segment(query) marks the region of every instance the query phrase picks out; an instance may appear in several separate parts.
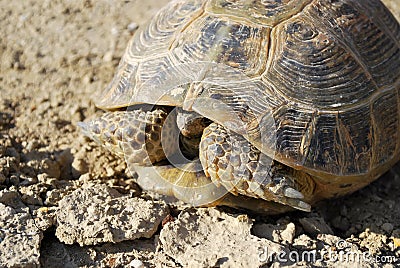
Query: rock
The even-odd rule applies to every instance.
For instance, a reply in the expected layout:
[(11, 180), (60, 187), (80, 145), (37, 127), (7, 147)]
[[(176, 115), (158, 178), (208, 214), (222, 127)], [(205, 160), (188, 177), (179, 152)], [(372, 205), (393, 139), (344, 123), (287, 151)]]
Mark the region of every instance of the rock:
[(19, 186), (28, 186), (33, 185), (38, 183), (38, 178), (35, 176), (31, 176), (33, 177), (21, 177), (22, 181), (20, 182)]
[(69, 194), (74, 191), (71, 189), (66, 188), (68, 189), (63, 188), (65, 189), (57, 189), (51, 190), (46, 192), (46, 198), (44, 202), (45, 205), (50, 206), (57, 206), (59, 201), (65, 196)]
[(9, 156), (15, 159), (15, 160), (19, 165), (20, 159), (20, 155), (14, 147), (8, 147), (6, 150), (5, 154), (8, 156)]
[(14, 189), (14, 190), (11, 188), (8, 190), (5, 189), (0, 191), (0, 203), (2, 203), (7, 206), (9, 206), (15, 209), (19, 208), (20, 207), (25, 207), (25, 205), (21, 200), (20, 196), (15, 188)]
[(47, 189), (47, 186), (41, 183), (40, 184), (36, 184), (25, 186), (21, 186), (19, 187), (19, 191), (21, 195), (21, 199), (25, 204), (30, 205), (34, 205), (43, 206), (43, 199), (42, 201), (41, 195), (45, 193)]
[(41, 166), (42, 172), (47, 174), (50, 177), (57, 178), (57, 180), (60, 176), (60, 168), (59, 164), (55, 161), (48, 158), (45, 159), (41, 161)]
[(11, 175), (9, 178), (9, 183), (7, 183), (15, 186), (18, 186), (20, 184), (20, 180), (19, 176), (15, 175)]
[(72, 175), (74, 179), (76, 179), (78, 178), (83, 174), (87, 173), (89, 170), (89, 168), (86, 162), (82, 159), (78, 158), (74, 158), (72, 165)]
[[(6, 175), (6, 177), (11, 174), (20, 172), (19, 171), (19, 162), (17, 158), (8, 156), (7, 156), (0, 158), (0, 172), (2, 172), (5, 177)], [(7, 180), (9, 180), (8, 178)]]
[(322, 235), (318, 235), (318, 240), (323, 242), (325, 244), (323, 245), (332, 246), (338, 249), (342, 249), (347, 247), (350, 243), (334, 235), (328, 234), (320, 234)]
[(35, 224), (40, 230), (44, 231), (48, 229), (56, 224), (56, 207), (41, 207), (39, 208), (34, 210), (33, 212), (35, 223)]
[(3, 173), (0, 172), (0, 184), (3, 184), (6, 180), (6, 178)]
[(253, 233), (258, 237), (267, 239), (275, 242), (279, 242), (279, 237), (277, 233), (278, 231), (282, 231), (282, 228), (283, 227), (272, 224), (261, 223), (257, 223), (256, 225), (255, 223), (252, 229)]
[(392, 238), (393, 242), (393, 246), (395, 250), (396, 249), (400, 247), (400, 238), (396, 238), (394, 237)]
[(390, 233), (392, 232), (394, 227), (393, 224), (389, 223), (384, 223), (381, 227), (385, 232)]
[(349, 230), (350, 226), (350, 224), (347, 218), (341, 216), (337, 216), (331, 220), (331, 223), (333, 227), (340, 230), (344, 232), (345, 231)]
[(103, 57), (103, 61), (106, 62), (111, 62), (113, 60), (114, 52), (112, 51), (107, 51)]
[(292, 243), (295, 235), (295, 225), (292, 223), (288, 223), (290, 224), (287, 224), (285, 229), (281, 232), (282, 241), (287, 243), (290, 244)]
[[(71, 153), (70, 149), (66, 149), (57, 155), (56, 156), (56, 161), (58, 165), (59, 169), (59, 176), (64, 179), (69, 178), (72, 171), (71, 169), (72, 169), (71, 165), (72, 165), (74, 158), (72, 154)], [(57, 178), (59, 177), (54, 177)]]
[(168, 207), (164, 202), (148, 201), (138, 198), (132, 198), (129, 196), (124, 196), (114, 189), (102, 184), (97, 185), (87, 184), (63, 198), (59, 204), (59, 209), (57, 213), (57, 223), (56, 236), (63, 242), (68, 244), (79, 243), (81, 246), (86, 245), (93, 245), (106, 242), (112, 242), (116, 243), (121, 241), (137, 239), (142, 237), (149, 238), (155, 233), (162, 220), (168, 215)]
[(40, 242), (42, 238), (42, 233), (36, 226), (34, 221), (30, 216), (28, 208), (22, 207), (15, 209), (0, 203), (0, 242), (0, 267), (39, 267)]
[(384, 251), (389, 239), (386, 235), (378, 233), (376, 233), (372, 231), (367, 228), (364, 232), (360, 233), (359, 238), (363, 239), (360, 242), (360, 246), (366, 249), (368, 249), (369, 254), (380, 254)]
[(286, 244), (288, 243), (292, 244), (295, 234), (295, 226), (293, 223), (283, 224), (279, 224), (277, 225), (261, 223), (262, 224), (255, 224), (253, 227), (253, 232), (256, 236), (268, 239), (278, 243), (282, 243)]
[(31, 151), (37, 149), (39, 146), (39, 142), (36, 140), (31, 140), (33, 141), (29, 141), (26, 146), (27, 147), (25, 147), (27, 151)]
[[(8, 113), (0, 112), (0, 130), (9, 128), (13, 119), (13, 118), (12, 114)], [(1, 147), (0, 150), (0, 155), (3, 154), (2, 151)]]
[(176, 220), (165, 225), (160, 234), (160, 241), (165, 252), (177, 262), (184, 267), (258, 267), (269, 260), (269, 257), (273, 254), (284, 250), (284, 247), (267, 239), (256, 237), (249, 232), (252, 226), (251, 222), (246, 215), (247, 220), (243, 220), (244, 217), (235, 217), (211, 208), (206, 209), (202, 209), (182, 211)]
[(135, 268), (144, 268), (144, 266), (143, 262), (137, 259), (135, 259), (130, 262), (130, 267)]
[(293, 246), (300, 250), (313, 250), (317, 248), (316, 241), (312, 239), (308, 236), (304, 234), (301, 234), (295, 239), (294, 240)]
[(137, 23), (136, 22), (132, 22), (128, 24), (127, 28), (129, 32), (129, 33), (133, 34), (138, 28), (139, 27)]
[(303, 218), (299, 219), (300, 224), (301, 224), (305, 231), (307, 233), (313, 236), (315, 236), (319, 234), (333, 234), (333, 232), (329, 225), (326, 223), (322, 217), (310, 217), (308, 218)]

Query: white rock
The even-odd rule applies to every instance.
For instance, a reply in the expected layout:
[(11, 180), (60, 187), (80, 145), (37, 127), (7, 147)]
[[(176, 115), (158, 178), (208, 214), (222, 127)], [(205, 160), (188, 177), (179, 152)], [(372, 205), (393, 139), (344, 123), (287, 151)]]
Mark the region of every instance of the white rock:
[(56, 236), (64, 243), (71, 244), (76, 242), (82, 245), (93, 245), (106, 242), (118, 242), (126, 240), (132, 240), (143, 237), (150, 238), (156, 231), (161, 222), (168, 213), (168, 207), (164, 202), (154, 201), (149, 201), (139, 198), (133, 198), (121, 194), (116, 190), (105, 185), (97, 185), (87, 184), (64, 197), (59, 204), (59, 209), (57, 213), (57, 223)]
[(130, 267), (137, 268), (144, 268), (144, 266), (143, 262), (137, 259), (135, 259), (130, 262)]
[(231, 216), (212, 208), (183, 211), (178, 217), (178, 219), (164, 226), (160, 234), (160, 241), (165, 252), (177, 262), (184, 267), (259, 267), (273, 254), (284, 250), (284, 247), (267, 239), (256, 237), (250, 233), (252, 223), (248, 218)]
[(130, 22), (132, 23), (128, 24), (127, 28), (130, 33), (131, 33), (135, 32), (138, 28), (138, 24), (134, 22)]
[(40, 251), (40, 242), (43, 236), (41, 231), (36, 226), (34, 221), (30, 215), (28, 208), (21, 208), (15, 209), (0, 203), (0, 251), (0, 267), (39, 267), (40, 263), (39, 259)]

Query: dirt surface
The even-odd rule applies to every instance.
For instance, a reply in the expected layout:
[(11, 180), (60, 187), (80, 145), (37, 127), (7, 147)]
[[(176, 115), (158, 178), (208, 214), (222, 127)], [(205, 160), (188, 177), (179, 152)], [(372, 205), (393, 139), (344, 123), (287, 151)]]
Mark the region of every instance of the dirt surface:
[[(396, 167), (372, 184), (348, 197), (323, 202), (314, 207), (311, 213), (295, 212), (277, 216), (264, 216), (227, 209), (194, 209), (179, 205), (167, 205), (162, 201), (156, 201), (135, 184), (136, 177), (125, 173), (126, 167), (124, 163), (82, 136), (76, 126), (77, 122), (100, 115), (101, 111), (96, 109), (91, 101), (92, 94), (103, 89), (111, 79), (128, 40), (138, 25), (143, 25), (167, 0), (131, 1), (86, 0), (82, 1), (11, 1), (0, 0), (0, 27), (2, 34), (0, 40), (0, 192), (0, 267), (180, 267), (184, 266), (201, 267), (213, 266), (230, 267), (277, 267), (290, 266), (312, 267), (306, 256), (315, 251), (318, 259), (312, 265), (325, 266), (396, 267), (400, 262), (400, 166)], [(361, 260), (340, 260), (339, 252), (349, 252), (361, 256)], [(398, 0), (385, 0), (400, 20), (400, 5)], [(296, 253), (304, 260), (296, 263)]]

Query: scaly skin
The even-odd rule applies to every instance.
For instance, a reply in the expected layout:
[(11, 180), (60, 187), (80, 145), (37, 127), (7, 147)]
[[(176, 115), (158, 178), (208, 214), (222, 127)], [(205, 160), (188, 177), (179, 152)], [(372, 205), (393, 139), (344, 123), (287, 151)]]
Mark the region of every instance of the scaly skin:
[(225, 187), (232, 193), (276, 202), (309, 212), (311, 207), (307, 202), (311, 199), (315, 185), (310, 175), (295, 173), (293, 169), (277, 162), (262, 153), (241, 136), (235, 133), (227, 131), (224, 127), (215, 123), (213, 123), (204, 130), (200, 146), (200, 159), (204, 169), (205, 174), (211, 178), (215, 184), (221, 184)]
[[(193, 200), (193, 194), (201, 192), (202, 200), (206, 200), (210, 204), (222, 204), (236, 207), (241, 206), (232, 198), (217, 198), (205, 188), (199, 189), (199, 178), (205, 186), (208, 182), (215, 184), (214, 188), (220, 191), (225, 187), (224, 193), (230, 192), (235, 195), (241, 195), (276, 202), (306, 211), (310, 211), (309, 201), (314, 189), (314, 183), (310, 176), (294, 173), (292, 169), (274, 161), (262, 153), (241, 136), (228, 131), (220, 125), (213, 123), (204, 129), (200, 143), (199, 156), (204, 172), (194, 172), (195, 176), (172, 166), (162, 168), (157, 167), (173, 189), (168, 191), (180, 199), (187, 200)], [(171, 112), (172, 120), (167, 120), (168, 114), (163, 108), (157, 108), (151, 112), (140, 109), (123, 111), (106, 112), (103, 116), (81, 126), (86, 134), (114, 153), (125, 158), (129, 167), (148, 166), (166, 159), (166, 151), (168, 156), (179, 150), (178, 146), (176, 114)], [(181, 126), (186, 130), (198, 128), (191, 126)], [(194, 204), (199, 205), (201, 201)]]
[(166, 158), (164, 151), (161, 145), (161, 135), (162, 127), (167, 116), (167, 112), (162, 109), (158, 109), (151, 111), (145, 111), (140, 109), (138, 110), (105, 112), (102, 116), (87, 123), (80, 123), (80, 126), (83, 130), (84, 134), (91, 138), (112, 152), (125, 159), (128, 165), (131, 164), (148, 166), (154, 163), (162, 160)]

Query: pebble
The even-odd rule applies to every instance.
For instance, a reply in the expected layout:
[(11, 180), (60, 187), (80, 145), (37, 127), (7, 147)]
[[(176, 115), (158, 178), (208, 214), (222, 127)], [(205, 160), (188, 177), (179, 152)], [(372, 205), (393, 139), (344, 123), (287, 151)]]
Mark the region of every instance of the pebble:
[(134, 22), (131, 22), (127, 27), (128, 31), (132, 34), (133, 33), (138, 29), (138, 24)]
[(20, 181), (19, 177), (15, 175), (11, 175), (9, 179), (9, 183), (15, 186), (19, 185)]
[(106, 62), (111, 62), (113, 59), (113, 55), (114, 55), (113, 51), (109, 51), (105, 53), (103, 57), (103, 61)]
[(111, 30), (111, 34), (115, 36), (117, 36), (119, 33), (119, 31), (117, 27), (112, 27)]
[(359, 237), (360, 239), (364, 239), (368, 236), (367, 232), (363, 232), (359, 234)]
[(392, 232), (393, 228), (394, 228), (393, 224), (389, 223), (384, 223), (381, 227), (384, 231), (388, 233)]
[(88, 183), (92, 178), (91, 174), (89, 173), (84, 173), (86, 174), (82, 174), (79, 178), (79, 180), (83, 183)]
[(310, 218), (303, 218), (299, 219), (300, 224), (301, 224), (305, 231), (307, 233), (315, 236), (319, 234), (333, 234), (333, 232), (329, 225), (325, 222), (323, 218), (319, 217), (312, 217)]
[(0, 144), (0, 155), (4, 155), (6, 151), (6, 146)]
[(59, 164), (55, 161), (48, 158), (46, 158), (41, 161), (41, 163), (42, 171), (48, 175), (50, 177), (57, 178), (57, 180), (60, 176), (60, 168)]
[(28, 144), (27, 142), (26, 149), (27, 151), (31, 151), (37, 149), (39, 145), (39, 142), (37, 140), (34, 140), (30, 141)]
[(399, 248), (400, 246), (400, 239), (398, 238), (393, 238), (394, 248)]
[(38, 183), (38, 178), (36, 177), (24, 177), (26, 176), (22, 177), (21, 175), (20, 179), (22, 179), (22, 182), (20, 182), (20, 186), (25, 186), (32, 185)]
[(71, 170), (73, 178), (77, 179), (78, 178), (83, 174), (87, 173), (89, 170), (89, 168), (87, 164), (83, 159), (75, 157), (72, 163), (72, 170)]
[(286, 229), (281, 232), (281, 237), (283, 241), (287, 241), (289, 244), (293, 243), (293, 242), (295, 235), (295, 224), (293, 223), (288, 223)]
[(130, 267), (137, 268), (144, 268), (144, 266), (143, 262), (137, 259), (135, 259), (130, 262)]
[[(85, 75), (82, 79), (82, 83), (87, 85), (91, 83), (91, 77), (89, 75)], [(103, 61), (105, 56), (104, 54)]]
[(106, 167), (106, 172), (108, 177), (111, 177), (115, 175), (115, 170), (111, 167), (107, 166), (109, 167)]
[(331, 223), (333, 227), (338, 229), (342, 231), (345, 231), (349, 229), (350, 228), (350, 224), (346, 217), (337, 216), (331, 220)]
[(12, 147), (8, 147), (10, 148), (6, 148), (6, 150), (5, 154), (14, 158), (15, 158), (18, 163), (20, 162), (20, 156), (16, 149)]

